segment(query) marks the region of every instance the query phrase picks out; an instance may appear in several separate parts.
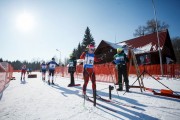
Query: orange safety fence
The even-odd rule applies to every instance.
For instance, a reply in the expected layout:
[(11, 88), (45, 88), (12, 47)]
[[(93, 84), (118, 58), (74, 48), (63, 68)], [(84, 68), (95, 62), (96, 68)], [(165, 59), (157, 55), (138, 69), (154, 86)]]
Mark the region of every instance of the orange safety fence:
[(13, 70), (13, 72), (21, 72), (21, 70)]
[[(180, 78), (180, 64), (164, 64), (162, 65), (163, 69), (163, 72), (164, 76), (168, 77), (169, 78)], [(159, 64), (157, 65), (151, 65), (139, 66), (140, 72), (141, 72), (145, 69), (148, 73), (152, 75), (157, 75), (155, 76), (160, 75), (161, 75), (161, 70), (159, 69), (161, 69)], [(130, 70), (130, 74), (136, 74), (136, 72), (134, 66), (131, 66)]]
[[(94, 65), (94, 69), (96, 74), (96, 80), (102, 82), (112, 82), (117, 83), (117, 71), (114, 64), (110, 63), (105, 63), (107, 64), (98, 64)], [(171, 78), (175, 78), (173, 77), (179, 78), (180, 76), (180, 64), (164, 64), (163, 67), (164, 76)], [(161, 75), (160, 69), (160, 65), (146, 65), (144, 66), (139, 66), (140, 74), (145, 69), (149, 74), (157, 76)], [(66, 67), (57, 67), (56, 69), (56, 73), (60, 73), (60, 75), (66, 77), (70, 77), (69, 73), (68, 72), (68, 68)], [(82, 65), (78, 65), (76, 68), (76, 73), (74, 74), (75, 78), (83, 78), (83, 73), (82, 75), (83, 70), (83, 66)], [(136, 70), (135, 70), (134, 66), (131, 66), (130, 69), (129, 74), (136, 74)]]
[(13, 68), (9, 63), (5, 62), (0, 62), (0, 93), (3, 91), (6, 86), (10, 81), (12, 77), (13, 72)]

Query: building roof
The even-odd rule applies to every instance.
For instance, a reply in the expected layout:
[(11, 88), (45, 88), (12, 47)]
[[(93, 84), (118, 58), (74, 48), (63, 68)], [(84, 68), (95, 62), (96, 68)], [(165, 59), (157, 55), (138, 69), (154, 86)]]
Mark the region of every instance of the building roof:
[[(112, 48), (115, 49), (119, 48), (120, 47), (124, 48), (125, 53), (127, 53), (127, 51), (128, 47), (133, 49), (131, 50), (133, 50), (135, 54), (139, 54), (153, 52), (157, 52), (158, 50), (158, 46), (157, 33), (153, 33), (148, 35), (142, 36), (128, 40), (122, 42), (116, 43), (112, 43), (108, 41), (102, 40), (98, 47), (96, 51), (100, 50), (101, 49), (105, 50), (105, 49), (107, 46)], [(161, 50), (162, 50), (166, 40), (168, 34), (168, 30), (164, 30), (166, 31), (159, 32), (159, 36), (160, 46)], [(94, 52), (97, 53), (99, 52)]]
[[(137, 49), (133, 51), (137, 54), (139, 53), (139, 54), (141, 53), (154, 52), (158, 51), (158, 46), (157, 33), (153, 33), (148, 35), (142, 36), (128, 40), (121, 42), (117, 43), (117, 45), (126, 45), (131, 48), (133, 49), (135, 48)], [(159, 32), (159, 38), (160, 46), (161, 50), (162, 50), (166, 40), (168, 34), (168, 30), (163, 31)]]
[[(148, 35), (142, 36), (128, 40), (121, 42), (117, 43), (113, 43), (103, 40), (100, 43), (97, 48), (95, 52), (96, 55), (99, 56), (103, 54), (106, 54), (108, 59), (107, 61), (111, 61), (113, 57), (112, 56), (112, 55), (117, 53), (116, 49), (120, 47), (124, 49), (124, 51), (127, 55), (128, 51), (128, 49), (131, 48), (137, 56), (136, 57), (142, 56), (143, 55), (149, 53), (151, 54), (151, 57), (153, 57), (152, 62), (154, 64), (160, 64), (158, 63), (159, 59), (158, 48), (159, 48), (158, 44), (157, 33), (153, 33)], [(176, 61), (176, 59), (171, 41), (168, 30), (166, 30), (164, 31), (158, 32), (160, 45), (161, 53), (163, 62), (165, 63), (166, 61), (166, 59), (165, 59), (167, 56), (173, 60)]]

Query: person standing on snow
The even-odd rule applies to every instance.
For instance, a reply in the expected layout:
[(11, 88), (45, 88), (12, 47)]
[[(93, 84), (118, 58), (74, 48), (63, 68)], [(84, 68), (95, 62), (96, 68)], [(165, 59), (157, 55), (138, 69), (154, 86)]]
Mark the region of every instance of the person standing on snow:
[(116, 67), (118, 71), (118, 80), (119, 88), (116, 90), (121, 91), (123, 90), (122, 81), (122, 74), (125, 82), (126, 88), (126, 92), (129, 92), (129, 83), (127, 71), (127, 67), (126, 63), (129, 61), (127, 57), (122, 48), (117, 48), (117, 54), (114, 55), (114, 59), (113, 63), (116, 64)]
[(68, 74), (69, 72), (71, 77), (70, 80), (71, 80), (69, 85), (67, 86), (74, 86), (75, 85), (74, 78), (74, 73), (76, 70), (76, 66), (77, 62), (75, 56), (74, 58), (72, 54), (71, 53), (69, 61), (67, 62), (69, 62), (68, 67)]
[(90, 78), (92, 82), (93, 96), (96, 95), (96, 81), (94, 69), (93, 66), (94, 68), (94, 62), (99, 62), (100, 60), (96, 58), (94, 53), (95, 49), (94, 45), (91, 44), (86, 47), (87, 49), (87, 51), (82, 53), (82, 56), (81, 54), (80, 59), (84, 59), (83, 68), (83, 74), (84, 82), (82, 90), (83, 88), (83, 95), (86, 95), (86, 90), (89, 79)]
[(21, 69), (21, 82), (22, 80), (22, 76), (24, 81), (25, 80), (25, 76), (27, 68), (26, 69), (26, 65), (23, 65)]
[(46, 75), (46, 71), (47, 65), (45, 63), (45, 61), (43, 61), (43, 63), (41, 65), (42, 78), (42, 80), (46, 81), (45, 80)]
[(52, 62), (51, 60), (47, 65), (48, 65), (49, 72), (48, 81), (49, 86), (50, 84), (50, 77), (52, 77), (52, 83), (54, 86), (54, 74), (56, 66), (60, 66), (55, 62), (55, 60), (56, 59), (52, 58)]

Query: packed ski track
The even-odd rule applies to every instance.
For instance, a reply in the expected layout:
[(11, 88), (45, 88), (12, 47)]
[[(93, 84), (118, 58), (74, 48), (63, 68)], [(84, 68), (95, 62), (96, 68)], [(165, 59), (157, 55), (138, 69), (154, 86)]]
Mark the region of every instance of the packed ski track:
[[(41, 80), (41, 72), (35, 72), (32, 74), (37, 74), (37, 78), (26, 78), (25, 82), (20, 82), (20, 73), (13, 73), (13, 76), (17, 79), (11, 81), (8, 87), (4, 90), (3, 95), (0, 101), (0, 120), (64, 120), (122, 120), (126, 119), (137, 120), (154, 120), (158, 119), (167, 120), (180, 120), (180, 99), (166, 97), (154, 95), (150, 92), (146, 91), (142, 93), (139, 88), (131, 88), (129, 92), (124, 95), (124, 91), (120, 91), (112, 90), (112, 98), (111, 102), (103, 100), (97, 99), (97, 104), (95, 108), (92, 102), (85, 100), (82, 96), (82, 90), (83, 80), (79, 78), (75, 78), (75, 84), (81, 84), (81, 86), (67, 87), (70, 82), (70, 78), (61, 77), (60, 75), (56, 75), (54, 81), (55, 85), (49, 85)], [(109, 85), (115, 86), (113, 83), (97, 82), (97, 94), (104, 99), (109, 99)], [(161, 78), (161, 82), (166, 85), (180, 95), (180, 79), (173, 79)], [(149, 76), (147, 76), (143, 79), (145, 87), (153, 88), (157, 91), (161, 89), (165, 89), (165, 87), (160, 84)], [(87, 95), (92, 97), (92, 91), (91, 89), (92, 85), (90, 80), (87, 89)], [(129, 77), (130, 85), (135, 81), (137, 77), (130, 75)], [(138, 85), (138, 81), (137, 83), (134, 85)]]

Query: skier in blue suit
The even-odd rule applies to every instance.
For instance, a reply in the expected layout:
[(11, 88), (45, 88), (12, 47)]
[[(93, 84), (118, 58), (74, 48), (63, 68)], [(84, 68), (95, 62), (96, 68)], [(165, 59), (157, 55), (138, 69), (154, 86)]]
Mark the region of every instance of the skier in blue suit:
[(56, 66), (60, 66), (55, 62), (55, 60), (56, 59), (52, 58), (52, 61), (51, 61), (47, 64), (49, 69), (48, 84), (50, 85), (50, 78), (52, 75), (52, 84), (54, 84), (54, 74)]

